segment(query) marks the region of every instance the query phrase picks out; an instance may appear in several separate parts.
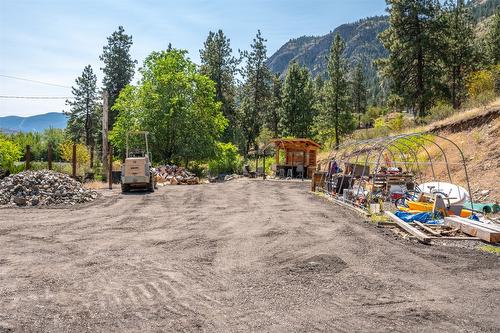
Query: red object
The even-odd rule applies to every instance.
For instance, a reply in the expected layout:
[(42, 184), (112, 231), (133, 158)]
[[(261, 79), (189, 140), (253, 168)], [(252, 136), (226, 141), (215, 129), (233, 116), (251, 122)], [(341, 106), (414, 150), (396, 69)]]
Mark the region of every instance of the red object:
[(392, 193), (391, 194), (391, 199), (393, 200), (397, 200), (403, 197), (403, 193), (399, 193), (396, 192)]

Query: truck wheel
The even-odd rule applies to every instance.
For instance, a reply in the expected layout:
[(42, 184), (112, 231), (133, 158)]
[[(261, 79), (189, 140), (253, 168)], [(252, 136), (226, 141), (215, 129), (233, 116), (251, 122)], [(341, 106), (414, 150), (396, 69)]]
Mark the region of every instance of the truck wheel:
[(155, 190), (154, 182), (154, 178), (152, 177), (150, 177), (150, 183), (148, 185), (148, 191), (150, 192), (154, 192)]
[(122, 193), (126, 193), (130, 191), (130, 188), (128, 184), (121, 184), (121, 187)]

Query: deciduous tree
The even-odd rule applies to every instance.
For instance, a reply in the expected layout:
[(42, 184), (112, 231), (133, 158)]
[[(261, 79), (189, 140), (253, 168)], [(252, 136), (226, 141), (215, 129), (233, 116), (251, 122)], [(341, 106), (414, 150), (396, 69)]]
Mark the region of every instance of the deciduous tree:
[(220, 111), (221, 105), (216, 99), (215, 83), (206, 76), (199, 73), (195, 65), (187, 56), (187, 52), (183, 50), (172, 49), (169, 51), (153, 52), (146, 59), (140, 71), (142, 78), (138, 86), (127, 86), (120, 94), (113, 108), (118, 112), (118, 118), (114, 128), (110, 134), (110, 138), (117, 149), (123, 149), (125, 136), (128, 130), (145, 130), (150, 132), (150, 145), (155, 160), (187, 164), (191, 161), (204, 162), (215, 156), (218, 142), (227, 124), (227, 120)]

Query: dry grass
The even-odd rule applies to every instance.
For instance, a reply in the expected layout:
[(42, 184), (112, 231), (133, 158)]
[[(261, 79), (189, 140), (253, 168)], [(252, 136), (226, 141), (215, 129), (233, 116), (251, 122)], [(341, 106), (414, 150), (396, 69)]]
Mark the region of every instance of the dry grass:
[(460, 112), (458, 112), (447, 118), (433, 123), (428, 125), (416, 127), (409, 131), (409, 133), (416, 132), (428, 132), (433, 130), (439, 128), (456, 123), (462, 122), (483, 115), (491, 109), (500, 107), (500, 98), (497, 99), (484, 107), (477, 107), (473, 108)]
[(108, 183), (99, 181), (93, 181), (91, 182), (87, 182), (83, 184), (83, 187), (87, 189), (94, 189), (92, 190), (104, 189), (108, 188)]

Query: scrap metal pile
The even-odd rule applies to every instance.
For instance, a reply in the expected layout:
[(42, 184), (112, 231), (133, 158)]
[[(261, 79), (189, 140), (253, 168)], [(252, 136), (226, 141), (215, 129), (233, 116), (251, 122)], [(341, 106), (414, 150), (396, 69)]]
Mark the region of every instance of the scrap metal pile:
[(200, 183), (199, 178), (194, 174), (188, 171), (184, 168), (173, 165), (164, 165), (156, 168), (157, 182), (160, 183), (167, 183), (173, 185), (196, 185)]
[(95, 191), (83, 188), (82, 184), (67, 175), (52, 171), (46, 170), (40, 171), (26, 171), (6, 177), (0, 181), (0, 206), (10, 205), (13, 206), (37, 206), (60, 205), (71, 205), (93, 201), (99, 195)]

